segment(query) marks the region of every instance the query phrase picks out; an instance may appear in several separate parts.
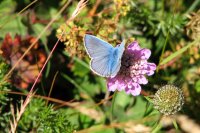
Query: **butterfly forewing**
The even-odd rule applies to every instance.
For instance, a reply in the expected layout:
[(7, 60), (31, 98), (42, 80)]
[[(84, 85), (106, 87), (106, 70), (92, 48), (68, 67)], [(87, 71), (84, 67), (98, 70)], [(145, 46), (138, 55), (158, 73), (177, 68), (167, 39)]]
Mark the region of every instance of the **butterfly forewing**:
[(113, 49), (115, 49), (110, 44), (94, 36), (90, 35), (85, 35), (84, 41), (87, 52), (91, 58), (94, 58), (104, 56), (109, 55), (109, 52)]

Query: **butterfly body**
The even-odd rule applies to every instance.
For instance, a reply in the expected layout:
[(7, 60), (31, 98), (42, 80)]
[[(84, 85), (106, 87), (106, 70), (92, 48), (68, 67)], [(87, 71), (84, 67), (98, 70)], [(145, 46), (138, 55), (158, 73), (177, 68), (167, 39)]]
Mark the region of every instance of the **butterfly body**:
[(115, 47), (114, 47), (110, 44), (94, 36), (86, 34), (84, 38), (84, 44), (87, 52), (91, 59), (90, 66), (93, 71), (94, 72), (99, 75), (103, 77), (112, 77), (116, 76), (121, 66), (121, 58), (123, 54), (124, 50), (124, 42), (123, 42)]

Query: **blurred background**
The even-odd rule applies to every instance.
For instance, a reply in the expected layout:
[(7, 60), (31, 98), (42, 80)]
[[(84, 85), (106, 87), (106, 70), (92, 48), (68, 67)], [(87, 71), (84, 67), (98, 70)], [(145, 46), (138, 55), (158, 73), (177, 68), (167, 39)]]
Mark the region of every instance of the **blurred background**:
[[(200, 0), (93, 0), (89, 0), (76, 17), (72, 21), (70, 18), (77, 7), (79, 0), (34, 0), (1, 0), (0, 5), (0, 81), (0, 133), (8, 132), (12, 129), (19, 133), (34, 132), (44, 132), (48, 133), (61, 132), (74, 132), (109, 133), (160, 132), (169, 133), (178, 132), (188, 132), (195, 133), (200, 132), (200, 55)], [(126, 39), (128, 45), (132, 40), (137, 40), (141, 48), (147, 48), (151, 50), (151, 56), (148, 61), (157, 64), (156, 74), (148, 78), (148, 85), (142, 85), (142, 92), (140, 96), (135, 97), (131, 95), (127, 95), (124, 91), (118, 92), (108, 92), (106, 84), (106, 79), (96, 75), (90, 70), (89, 63), (90, 59), (86, 53), (83, 43), (83, 38), (85, 34), (92, 34), (110, 43), (114, 46), (120, 43), (122, 39)], [(166, 115), (159, 112), (154, 106), (152, 99), (157, 90), (167, 84), (176, 86), (183, 92), (184, 98), (184, 104), (181, 111), (173, 115)], [(55, 45), (57, 46), (38, 80), (36, 79), (46, 60)], [(35, 80), (37, 85), (34, 88), (34, 92), (27, 105), (24, 102)], [(24, 54), (24, 58), (19, 60)], [(19, 115), (20, 110), (23, 113)], [(56, 43), (59, 38), (58, 45)]]

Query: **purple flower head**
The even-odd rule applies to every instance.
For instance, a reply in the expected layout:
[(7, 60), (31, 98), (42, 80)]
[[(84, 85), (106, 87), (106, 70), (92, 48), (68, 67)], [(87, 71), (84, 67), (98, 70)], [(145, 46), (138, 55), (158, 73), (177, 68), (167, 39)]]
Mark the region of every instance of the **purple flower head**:
[(145, 75), (149, 76), (153, 75), (155, 70), (156, 70), (156, 65), (153, 63), (151, 63), (147, 62), (147, 60), (150, 56), (151, 55), (151, 51), (148, 49), (143, 49), (137, 44), (139, 43), (135, 41), (131, 43), (124, 52), (121, 61), (121, 67), (118, 73), (115, 77), (108, 78), (107, 81), (108, 90), (111, 91), (115, 91), (116, 89), (119, 91), (125, 90), (126, 93), (135, 96), (139, 95), (141, 91), (141, 87), (140, 84), (146, 84), (149, 82), (148, 81), (145, 76)]

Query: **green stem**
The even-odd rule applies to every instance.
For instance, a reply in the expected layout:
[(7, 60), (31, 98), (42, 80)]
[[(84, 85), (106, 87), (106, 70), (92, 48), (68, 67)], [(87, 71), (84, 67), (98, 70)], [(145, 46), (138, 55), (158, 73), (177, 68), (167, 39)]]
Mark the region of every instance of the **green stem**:
[(179, 129), (178, 125), (176, 121), (177, 120), (173, 120), (173, 124), (176, 130), (178, 131)]
[(200, 1), (200, 0), (195, 0), (190, 7), (185, 13), (188, 13), (194, 10), (198, 5)]
[[(49, 63), (48, 61), (47, 66), (45, 72), (45, 78), (47, 78), (50, 72), (51, 64), (51, 60), (49, 60)], [(51, 53), (50, 52), (50, 51), (46, 44), (45, 43), (44, 47), (47, 54)]]
[(113, 121), (113, 116), (114, 112), (113, 114), (114, 108), (114, 103), (116, 98), (117, 92), (116, 90), (114, 93), (114, 95), (112, 100), (111, 111), (111, 121)]

